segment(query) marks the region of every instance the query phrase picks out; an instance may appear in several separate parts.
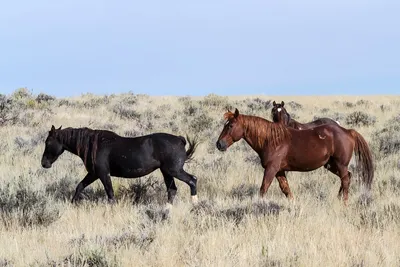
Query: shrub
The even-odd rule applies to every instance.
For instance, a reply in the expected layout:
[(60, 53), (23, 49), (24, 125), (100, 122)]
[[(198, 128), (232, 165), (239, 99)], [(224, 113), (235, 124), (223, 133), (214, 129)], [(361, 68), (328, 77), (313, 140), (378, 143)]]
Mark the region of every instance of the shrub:
[(231, 191), (231, 195), (232, 197), (240, 199), (240, 200), (251, 197), (258, 194), (259, 190), (259, 189), (257, 186), (253, 185), (242, 184), (238, 186), (233, 188)]
[(279, 215), (281, 208), (278, 204), (271, 202), (258, 202), (248, 206), (239, 206), (227, 209), (218, 210), (215, 215), (218, 217), (221, 217), (232, 220), (237, 224), (241, 223), (244, 218), (249, 215), (252, 215), (256, 217), (272, 215)]
[(107, 123), (103, 124), (100, 128), (105, 129), (103, 130), (108, 130), (115, 131), (116, 128), (117, 130), (118, 126), (118, 125), (111, 123)]
[(289, 102), (284, 104), (287, 106), (287, 104), (290, 108), (291, 106), (291, 109), (296, 110), (302, 109), (303, 107), (302, 105), (296, 102), (292, 101)]
[(12, 185), (8, 184), (3, 187), (0, 192), (0, 204), (1, 218), (4, 225), (9, 226), (13, 219), (16, 218), (18, 223), (22, 226), (26, 227), (33, 226), (46, 226), (57, 220), (60, 216), (60, 212), (58, 208), (51, 199), (46, 196), (43, 191), (36, 191), (29, 187), (26, 182), (20, 181), (14, 189)]
[(259, 98), (255, 98), (251, 99), (246, 99), (247, 105), (248, 108), (253, 111), (257, 111), (268, 110), (271, 108), (272, 108), (271, 100), (263, 100)]
[(142, 231), (140, 235), (130, 232), (126, 232), (109, 237), (104, 237), (100, 236), (100, 237), (96, 236), (96, 243), (103, 245), (109, 248), (115, 248), (117, 249), (123, 247), (133, 246), (133, 245), (141, 248), (145, 248), (149, 246), (154, 240), (154, 232), (150, 231), (150, 232), (143, 229), (145, 231)]
[(161, 203), (165, 198), (166, 194), (166, 190), (164, 186), (159, 179), (155, 178), (154, 180), (152, 176), (142, 179), (138, 179), (131, 183), (130, 183), (128, 187), (122, 186), (118, 189), (117, 195), (123, 198), (127, 198), (131, 200), (133, 204), (147, 204), (157, 202)]
[(20, 88), (18, 89), (12, 93), (11, 98), (13, 100), (19, 100), (28, 98), (32, 98), (32, 93), (26, 88)]
[(373, 137), (378, 146), (378, 150), (384, 155), (395, 154), (400, 151), (400, 114), (393, 118), (386, 123), (383, 129), (379, 130), (374, 133)]
[(93, 97), (83, 102), (83, 107), (87, 109), (90, 108), (95, 108), (100, 106), (109, 104), (110, 100), (108, 96), (104, 96), (102, 97)]
[(195, 132), (201, 132), (207, 129), (211, 128), (213, 120), (212, 119), (212, 118), (207, 115), (203, 113), (202, 114), (196, 117), (192, 120), (190, 124), (190, 128)]
[(77, 180), (74, 180), (69, 177), (65, 176), (59, 180), (53, 182), (46, 185), (45, 192), (50, 195), (53, 196), (54, 199), (63, 201), (67, 201), (71, 199), (72, 199), (74, 192), (75, 194), (75, 189), (78, 182)]
[(199, 109), (196, 105), (192, 104), (190, 104), (186, 106), (185, 107), (183, 111), (183, 113), (187, 116), (193, 116), (199, 113)]
[(375, 124), (376, 120), (376, 118), (375, 117), (361, 111), (356, 111), (347, 115), (346, 119), (346, 123), (349, 125), (354, 126), (371, 126)]
[(351, 108), (355, 106), (353, 103), (349, 102), (345, 101), (347, 102), (343, 102), (343, 105), (348, 108)]
[(201, 104), (207, 107), (220, 108), (226, 108), (228, 105), (228, 99), (227, 97), (219, 96), (215, 94), (210, 94), (206, 96), (205, 96), (202, 101), (200, 101)]
[(382, 104), (381, 106), (380, 104), (380, 108), (382, 112), (390, 111), (391, 110), (391, 106)]
[(129, 137), (136, 137), (144, 134), (143, 131), (139, 131), (134, 129), (130, 130), (126, 130), (124, 133), (124, 136)]
[(14, 266), (11, 261), (8, 261), (10, 260), (4, 258), (0, 258), (0, 267), (10, 267)]
[(155, 206), (151, 206), (145, 209), (145, 213), (148, 219), (154, 223), (159, 223), (168, 219), (169, 219), (169, 210), (167, 209), (160, 208), (160, 206), (156, 207)]
[(55, 100), (56, 98), (52, 96), (42, 93), (40, 93), (36, 98), (35, 100), (39, 103), (46, 102), (50, 102)]
[(36, 108), (37, 106), (37, 102), (33, 99), (28, 99), (25, 104), (27, 108), (32, 109)]
[(75, 104), (77, 103), (69, 100), (63, 99), (62, 99), (58, 101), (58, 105), (59, 107), (64, 106), (70, 107), (74, 107), (78, 106)]
[(4, 110), (6, 107), (8, 103), (6, 95), (0, 94), (0, 110)]
[(330, 110), (329, 108), (323, 108), (319, 111), (323, 114), (327, 114)]
[(358, 100), (356, 103), (356, 105), (360, 106), (364, 106), (369, 107), (367, 106), (371, 105), (371, 101), (367, 100), (366, 100), (360, 99), (362, 100)]
[[(336, 112), (332, 114), (324, 114), (324, 117), (327, 117), (339, 122), (342, 123), (345, 117), (345, 115), (341, 113)], [(316, 120), (322, 117), (323, 116), (315, 116), (314, 115), (313, 120)]]
[(13, 106), (13, 101), (12, 99), (8, 98), (4, 95), (0, 94), (0, 125), (2, 125), (8, 123), (14, 124), (17, 122), (19, 113), (19, 109)]
[[(118, 264), (115, 259), (116, 258), (111, 259), (107, 255), (104, 249), (96, 248), (89, 249), (84, 249), (80, 250), (77, 254), (73, 254), (67, 257), (63, 260), (61, 265), (72, 266), (78, 266), (99, 267), (111, 267), (118, 266)], [(57, 266), (61, 264), (54, 262), (49, 263), (54, 266)]]
[(126, 108), (125, 106), (121, 104), (114, 105), (113, 112), (122, 118), (123, 119), (133, 120), (131, 119), (140, 120), (141, 116), (141, 114), (134, 110), (130, 108)]

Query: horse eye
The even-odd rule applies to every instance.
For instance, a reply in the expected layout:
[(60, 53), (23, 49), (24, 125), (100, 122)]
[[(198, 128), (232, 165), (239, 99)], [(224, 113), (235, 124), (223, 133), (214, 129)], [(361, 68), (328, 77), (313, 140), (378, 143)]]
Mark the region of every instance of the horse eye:
[(231, 124), (229, 124), (228, 127), (230, 129), (234, 126)]

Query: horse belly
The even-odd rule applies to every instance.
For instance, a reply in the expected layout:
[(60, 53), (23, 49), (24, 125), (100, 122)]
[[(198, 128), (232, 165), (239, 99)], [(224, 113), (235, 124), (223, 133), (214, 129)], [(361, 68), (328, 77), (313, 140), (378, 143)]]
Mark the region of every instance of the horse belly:
[(145, 157), (131, 156), (120, 155), (118, 159), (110, 161), (110, 175), (119, 177), (128, 178), (135, 178), (144, 176), (152, 172), (160, 167), (159, 161)]
[(319, 168), (328, 162), (329, 158), (330, 158), (331, 154), (329, 150), (326, 146), (322, 148), (318, 149), (312, 148), (312, 146), (308, 146), (307, 148), (301, 151), (296, 151), (298, 152), (289, 156), (289, 166), (290, 170), (297, 171), (311, 171)]

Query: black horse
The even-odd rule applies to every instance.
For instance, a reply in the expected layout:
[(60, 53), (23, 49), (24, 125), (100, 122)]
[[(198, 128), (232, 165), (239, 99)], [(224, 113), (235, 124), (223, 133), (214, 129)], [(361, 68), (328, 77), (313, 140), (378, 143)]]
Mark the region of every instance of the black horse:
[(273, 101), (273, 107), (271, 111), (272, 118), (274, 122), (282, 123), (287, 126), (298, 130), (303, 130), (313, 128), (320, 125), (327, 124), (336, 124), (340, 125), (341, 124), (337, 121), (333, 120), (329, 118), (318, 118), (318, 119), (308, 123), (301, 123), (293, 119), (284, 107), (284, 102), (283, 100), (280, 104)]
[(95, 130), (88, 128), (74, 128), (56, 129), (52, 126), (45, 143), (45, 149), (42, 158), (41, 163), (44, 168), (50, 168), (60, 155), (66, 150), (80, 157), (83, 161), (88, 172), (84, 179), (78, 184), (75, 194), (72, 199), (72, 202), (77, 201), (83, 189), (99, 178), (103, 185), (110, 202), (115, 202), (114, 193), (110, 176), (114, 176), (128, 178), (134, 178), (141, 177), (150, 173), (159, 168), (163, 174), (168, 194), (168, 203), (172, 204), (177, 191), (174, 179), (175, 177), (189, 185), (193, 202), (197, 202), (197, 178), (193, 175), (189, 174), (183, 170), (183, 165), (191, 159), (198, 143), (196, 140), (192, 140), (188, 138), (189, 147), (187, 151), (185, 150), (186, 140), (183, 136), (177, 136), (165, 133), (157, 133), (133, 138), (123, 137), (113, 132), (105, 130)]

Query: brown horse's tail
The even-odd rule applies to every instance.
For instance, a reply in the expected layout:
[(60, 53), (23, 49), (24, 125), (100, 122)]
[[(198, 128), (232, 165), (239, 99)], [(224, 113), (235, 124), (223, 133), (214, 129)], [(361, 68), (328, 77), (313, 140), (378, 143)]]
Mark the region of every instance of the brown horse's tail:
[(356, 131), (352, 129), (349, 130), (355, 142), (354, 152), (356, 156), (356, 160), (358, 169), (361, 172), (362, 176), (362, 181), (369, 191), (370, 190), (374, 175), (374, 169), (373, 164), (372, 155), (367, 143), (363, 137)]
[(186, 150), (187, 160), (186, 158), (185, 162), (188, 162), (192, 160), (193, 159), (193, 155), (199, 143), (199, 142), (196, 136), (192, 139), (187, 136), (186, 138), (188, 143), (189, 143), (189, 147), (187, 151)]

